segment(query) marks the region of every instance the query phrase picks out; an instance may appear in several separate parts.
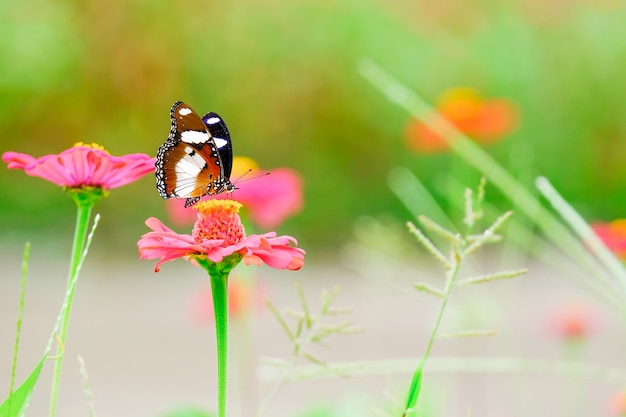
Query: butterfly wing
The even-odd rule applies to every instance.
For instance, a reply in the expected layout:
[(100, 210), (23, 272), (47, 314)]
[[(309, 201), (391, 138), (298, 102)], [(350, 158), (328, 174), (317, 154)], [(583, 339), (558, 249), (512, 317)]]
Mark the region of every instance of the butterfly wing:
[(230, 180), (225, 179), (222, 161), (216, 144), (205, 124), (196, 112), (183, 102), (175, 102), (171, 109), (171, 129), (167, 140), (159, 149), (155, 166), (157, 188), (162, 198), (188, 198), (185, 206), (189, 206), (200, 200), (204, 194), (216, 194), (223, 191), (229, 191)]
[(213, 138), (218, 150), (222, 162), (224, 178), (229, 178), (232, 171), (233, 153), (231, 136), (225, 122), (217, 113), (209, 112), (202, 117), (202, 120)]

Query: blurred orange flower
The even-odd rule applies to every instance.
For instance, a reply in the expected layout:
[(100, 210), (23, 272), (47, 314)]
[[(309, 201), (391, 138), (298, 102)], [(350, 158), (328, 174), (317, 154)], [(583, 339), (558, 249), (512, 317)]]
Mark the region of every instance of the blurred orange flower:
[(626, 416), (626, 390), (622, 389), (610, 397), (607, 403), (607, 412), (612, 415), (621, 416)]
[(623, 260), (626, 260), (626, 219), (619, 219), (608, 223), (598, 222), (591, 224), (592, 228), (605, 245), (618, 257)]
[(551, 322), (551, 326), (554, 334), (565, 340), (581, 340), (589, 336), (594, 329), (596, 320), (593, 308), (588, 305), (581, 302), (574, 301), (565, 304), (557, 309), (553, 314)]
[[(443, 92), (439, 97), (436, 104), (436, 110), (462, 132), (480, 144), (486, 145), (497, 141), (514, 130), (517, 124), (518, 114), (517, 108), (514, 103), (506, 99), (484, 99), (478, 90), (467, 87), (457, 87)], [(419, 153), (431, 153), (445, 151), (449, 148), (446, 140), (437, 133), (433, 131), (424, 123), (417, 119), (412, 119), (408, 124), (405, 131), (405, 139), (408, 147)]]

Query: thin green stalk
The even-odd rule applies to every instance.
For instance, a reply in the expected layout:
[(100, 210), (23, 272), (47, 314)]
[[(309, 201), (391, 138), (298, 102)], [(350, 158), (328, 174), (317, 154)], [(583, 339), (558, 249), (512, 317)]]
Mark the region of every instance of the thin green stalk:
[[(68, 302), (67, 307), (63, 312), (61, 318), (61, 323), (58, 336), (62, 346), (64, 346), (66, 341), (69, 323), (69, 319), (75, 287), (71, 285), (75, 278), (82, 258), (92, 209), (92, 205), (85, 202), (79, 202), (77, 199), (77, 217), (74, 238), (71, 255), (70, 266), (68, 277)], [(60, 355), (56, 360), (53, 373), (53, 378), (51, 391), (50, 410), (49, 417), (55, 417), (63, 359), (63, 355)]]
[(294, 346), (291, 361), (280, 361), (281, 371), (279, 376), (275, 378), (272, 387), (258, 409), (256, 416), (261, 417), (266, 414), (270, 404), (289, 377), (301, 357), (318, 366), (326, 367), (327, 363), (304, 350), (312, 343), (322, 344), (325, 338), (333, 334), (346, 334), (357, 330), (345, 322), (334, 325), (323, 324), (321, 318), (325, 316), (345, 313), (346, 309), (333, 308), (332, 304), (339, 292), (338, 286), (330, 292), (323, 290), (322, 295), (322, 303), (319, 315), (312, 315), (310, 311), (303, 291), (299, 282), (296, 287), (303, 311), (293, 314), (297, 319), (296, 330), (292, 331), (281, 314), (271, 302), (265, 301), (268, 307), (282, 327)]
[(218, 375), (218, 417), (225, 417), (226, 415), (228, 355), (228, 273), (224, 273), (216, 268), (212, 268), (210, 273), (216, 332), (217, 359)]
[[(428, 374), (476, 374), (534, 375), (545, 377), (570, 378), (585, 380), (595, 380), (615, 385), (622, 385), (626, 383), (626, 369), (622, 369), (611, 366), (605, 367), (597, 366), (584, 361), (555, 360), (532, 358), (487, 356), (475, 357), (468, 356), (464, 357), (437, 356), (429, 359), (428, 364)], [(347, 375), (351, 378), (380, 376), (403, 375), (415, 362), (417, 358), (397, 358), (392, 360), (371, 361), (363, 362), (340, 362), (330, 363), (325, 367), (308, 364), (295, 367), (289, 375), (288, 381), (305, 381), (314, 379), (343, 377)], [(275, 379), (277, 372), (273, 366), (262, 367), (259, 373), (262, 380)]]
[(89, 413), (89, 417), (95, 417), (95, 408), (93, 400), (93, 396), (89, 385), (88, 376), (85, 362), (82, 356), (78, 356), (79, 368), (81, 377), (83, 384), (83, 390), (86, 397)]
[[(20, 338), (24, 306), (26, 284), (27, 280), (30, 249), (30, 242), (26, 242), (24, 249), (23, 256), (22, 267), (21, 284), (16, 332), (12, 365), (10, 381), (9, 396), (9, 402), (12, 399), (14, 390), (15, 379)], [(9, 410), (11, 410), (11, 403), (9, 403)]]
[(449, 271), (442, 301), (425, 351), (414, 373), (408, 395), (403, 417), (407, 416), (414, 412), (414, 411), (420, 392), (423, 369), (427, 360), (437, 335), (438, 331), (449, 297), (455, 282), (460, 266), (460, 262), (456, 261)]
[(536, 186), (546, 199), (550, 202), (552, 206), (561, 216), (566, 223), (570, 225), (575, 232), (587, 246), (597, 257), (611, 274), (622, 286), (626, 293), (626, 271), (623, 265), (617, 257), (610, 251), (580, 214), (566, 201), (545, 177), (538, 177), (535, 182)]
[[(284, 365), (281, 374), (274, 382), (269, 392), (259, 407), (256, 416), (260, 417), (264, 416), (270, 404), (275, 397), (295, 366), (299, 357), (297, 349), (294, 349), (294, 353), (290, 361)], [(266, 304), (277, 320), (291, 341), (295, 346), (302, 346), (301, 335), (300, 331), (295, 333), (291, 330), (283, 317), (272, 303), (268, 300), (266, 300)], [(299, 326), (300, 330), (304, 319), (299, 319)]]
[(290, 374), (295, 367), (298, 357), (299, 356), (294, 356), (290, 362), (283, 368), (279, 377), (275, 380), (273, 385), (263, 402), (260, 406), (257, 413), (257, 417), (261, 417), (264, 416), (268, 409), (271, 402), (276, 396), (284, 383), (288, 378)]

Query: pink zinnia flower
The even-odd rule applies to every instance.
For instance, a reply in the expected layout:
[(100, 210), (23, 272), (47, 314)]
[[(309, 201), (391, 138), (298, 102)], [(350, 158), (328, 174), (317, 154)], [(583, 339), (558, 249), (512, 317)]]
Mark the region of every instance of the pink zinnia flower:
[(626, 219), (618, 219), (608, 223), (596, 222), (591, 225), (592, 228), (605, 245), (618, 257), (624, 261), (626, 258)]
[[(238, 178), (245, 174), (249, 179), (236, 183), (237, 190), (232, 193), (227, 197), (223, 194), (208, 197), (204, 199), (221, 199), (230, 198), (242, 203), (250, 221), (255, 225), (263, 229), (271, 229), (280, 225), (288, 218), (298, 213), (302, 210), (304, 200), (303, 195), (303, 182), (301, 176), (294, 170), (287, 168), (278, 168), (262, 171), (252, 159), (245, 157), (235, 157), (233, 161), (233, 172), (230, 178)], [(184, 207), (185, 200), (173, 199), (166, 201), (166, 207), (170, 218), (176, 225), (183, 225), (195, 222), (196, 214), (193, 210)]]
[(101, 188), (105, 191), (120, 187), (135, 181), (150, 172), (154, 171), (154, 159), (145, 154), (130, 154), (122, 156), (112, 156), (100, 146), (95, 144), (89, 145), (79, 143), (59, 154), (52, 154), (37, 158), (30, 155), (11, 151), (3, 153), (2, 160), (7, 163), (9, 169), (23, 169), (27, 175), (39, 177), (62, 187), (72, 188), (91, 187)]
[(156, 218), (148, 218), (145, 224), (153, 230), (145, 234), (138, 242), (140, 259), (159, 259), (155, 267), (155, 272), (159, 271), (160, 266), (165, 262), (178, 258), (193, 259), (207, 259), (214, 263), (230, 262), (235, 265), (242, 259), (247, 264), (259, 265), (264, 263), (274, 268), (296, 270), (303, 266), (304, 250), (290, 245), (298, 243), (292, 236), (276, 236), (275, 232), (246, 236), (238, 212), (242, 205), (233, 200), (207, 200), (193, 206), (198, 210), (198, 218), (194, 226), (192, 234), (178, 234), (167, 227)]
[[(507, 134), (514, 130), (517, 124), (517, 108), (511, 101), (504, 99), (484, 99), (476, 89), (465, 87), (456, 87), (448, 90), (441, 94), (436, 104), (436, 110), (459, 130), (480, 144), (485, 145), (493, 143), (499, 140)], [(408, 124), (405, 131), (405, 139), (408, 147), (419, 153), (432, 153), (445, 151), (449, 149), (446, 139), (430, 129), (426, 124), (419, 120), (413, 118)]]
[(144, 234), (138, 242), (140, 259), (158, 259), (155, 268), (156, 273), (163, 263), (178, 258), (188, 259), (205, 269), (210, 277), (214, 311), (216, 338), (218, 394), (218, 416), (225, 416), (227, 399), (228, 317), (229, 291), (228, 284), (230, 271), (242, 260), (247, 264), (259, 265), (263, 263), (275, 268), (294, 270), (300, 269), (304, 263), (304, 250), (296, 247), (297, 243), (293, 237), (287, 236), (277, 237), (275, 232), (247, 236), (238, 213), (242, 205), (233, 200), (208, 200), (196, 204), (194, 208), (198, 210), (198, 217), (191, 235), (175, 233), (156, 218), (147, 219), (146, 224), (152, 231)]

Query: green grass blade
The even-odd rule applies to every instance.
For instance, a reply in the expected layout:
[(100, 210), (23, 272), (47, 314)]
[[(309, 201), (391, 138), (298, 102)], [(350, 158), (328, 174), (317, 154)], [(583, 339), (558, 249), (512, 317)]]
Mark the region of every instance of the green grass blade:
[(47, 351), (46, 353), (28, 377), (17, 390), (8, 397), (0, 407), (0, 417), (18, 417), (23, 413), (37, 381), (47, 357)]
[(415, 409), (421, 390), (421, 386), (423, 371), (422, 373), (423, 360), (415, 371), (410, 387), (404, 412), (403, 417), (415, 415), (416, 410)]
[(14, 353), (13, 357), (11, 375), (9, 393), (10, 397), (13, 393), (14, 387), (18, 353), (24, 307), (25, 293), (28, 271), (28, 265), (30, 250), (30, 242), (26, 242), (23, 253), (21, 285), (19, 301), (18, 316), (16, 328), (16, 334), (14, 346)]

